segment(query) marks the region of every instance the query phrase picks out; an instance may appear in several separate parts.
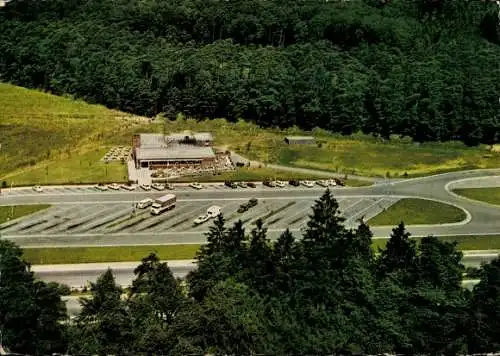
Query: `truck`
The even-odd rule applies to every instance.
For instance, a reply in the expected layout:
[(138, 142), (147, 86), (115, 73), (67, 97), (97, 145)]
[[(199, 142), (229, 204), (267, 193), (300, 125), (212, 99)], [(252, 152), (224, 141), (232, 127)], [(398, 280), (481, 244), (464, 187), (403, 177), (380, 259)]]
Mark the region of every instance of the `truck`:
[(168, 194), (155, 199), (151, 208), (151, 214), (154, 215), (158, 215), (165, 211), (175, 207), (176, 201), (176, 196), (173, 194)]

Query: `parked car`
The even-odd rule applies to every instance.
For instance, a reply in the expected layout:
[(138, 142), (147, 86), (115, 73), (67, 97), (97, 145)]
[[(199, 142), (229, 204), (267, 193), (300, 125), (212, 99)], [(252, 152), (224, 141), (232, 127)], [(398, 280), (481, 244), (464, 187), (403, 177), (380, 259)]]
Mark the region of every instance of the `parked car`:
[(188, 185), (194, 189), (199, 190), (203, 188), (203, 186), (201, 184), (197, 182), (192, 182), (194, 183), (191, 183)]
[(317, 185), (324, 187), (328, 187), (330, 185), (328, 180), (319, 180), (315, 182), (317, 183), (315, 184), (319, 184)]
[(274, 187), (276, 186), (275, 182), (269, 179), (267, 179), (263, 181), (263, 185), (266, 186), (270, 187)]
[(144, 184), (140, 185), (140, 188), (146, 191), (150, 191), (151, 189), (151, 185), (147, 184)]
[(275, 186), (282, 188), (286, 186), (286, 183), (282, 181), (276, 181), (275, 184)]
[(153, 183), (151, 186), (152, 188), (156, 190), (161, 191), (165, 189), (165, 185), (160, 183)]
[(154, 201), (153, 200), (153, 199), (148, 198), (143, 200), (142, 200), (136, 204), (137, 208), (142, 209), (144, 209), (152, 205)]
[(300, 181), (298, 180), (290, 180), (289, 183), (290, 185), (295, 186), (300, 186)]
[(95, 184), (95, 188), (101, 191), (105, 191), (108, 190), (108, 187), (105, 185), (101, 183), (100, 183), (96, 185)]
[(234, 189), (238, 187), (237, 184), (231, 181), (226, 181), (225, 180), (224, 185), (230, 188)]
[(256, 188), (256, 184), (252, 182), (248, 182), (246, 183), (248, 187), (252, 188)]
[(238, 186), (242, 188), (245, 188), (249, 185), (245, 182), (241, 181), (242, 182), (238, 182), (237, 185)]
[(115, 190), (119, 190), (120, 188), (120, 187), (117, 183), (113, 183), (113, 184), (108, 185), (108, 188)]
[(337, 185), (341, 186), (345, 186), (345, 181), (343, 179), (337, 178), (333, 178)]
[(252, 198), (245, 204), (241, 204), (237, 211), (239, 213), (243, 213), (247, 211), (258, 204), (258, 200), (256, 198)]
[(33, 189), (34, 191), (39, 193), (43, 192), (43, 187), (39, 186), (41, 185), (37, 185), (33, 187)]
[(207, 210), (207, 215), (211, 218), (213, 218), (221, 214), (221, 207), (215, 205), (210, 207)]
[(165, 183), (165, 188), (169, 190), (174, 190), (174, 186), (172, 184), (168, 183), (166, 185)]
[(130, 191), (132, 191), (136, 189), (136, 186), (132, 184), (122, 184), (120, 187), (123, 189)]
[(337, 184), (335, 180), (334, 179), (330, 179), (327, 181), (329, 186), (336, 186)]
[(314, 182), (306, 180), (305, 181), (301, 181), (301, 184), (309, 188), (315, 187), (314, 186)]
[(201, 224), (209, 220), (210, 218), (210, 216), (205, 214), (206, 215), (201, 215), (194, 220), (194, 224), (197, 225)]

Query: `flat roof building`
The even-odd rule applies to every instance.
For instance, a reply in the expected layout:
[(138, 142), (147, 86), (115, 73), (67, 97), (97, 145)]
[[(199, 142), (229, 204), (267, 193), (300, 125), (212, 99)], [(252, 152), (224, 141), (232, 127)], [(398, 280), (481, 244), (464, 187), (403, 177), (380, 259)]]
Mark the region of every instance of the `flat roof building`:
[(283, 140), (288, 144), (315, 144), (315, 138), (311, 136), (288, 136)]
[(134, 145), (133, 152), (136, 168), (156, 168), (167, 167), (171, 165), (181, 166), (186, 165), (204, 165), (214, 163), (216, 156), (211, 146), (213, 142), (213, 136), (209, 133), (199, 133), (195, 134), (187, 133), (178, 133), (165, 136), (161, 134), (139, 134), (134, 136)]

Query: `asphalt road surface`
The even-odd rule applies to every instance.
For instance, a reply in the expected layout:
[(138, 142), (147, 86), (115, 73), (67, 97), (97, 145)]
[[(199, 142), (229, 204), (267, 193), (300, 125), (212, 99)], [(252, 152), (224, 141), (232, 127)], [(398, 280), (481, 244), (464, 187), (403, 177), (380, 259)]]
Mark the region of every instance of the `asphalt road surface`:
[[(174, 191), (178, 199), (176, 208), (155, 218), (146, 211), (137, 210), (134, 217), (132, 204), (145, 198), (159, 196), (166, 193), (154, 191), (114, 191), (100, 192), (92, 187), (46, 187), (43, 193), (36, 193), (31, 188), (6, 189), (0, 197), (0, 205), (15, 205), (48, 203), (53, 205), (50, 209), (1, 225), (0, 230), (1, 235), (24, 247), (62, 246), (88, 246), (154, 244), (203, 243), (209, 223), (194, 227), (193, 220), (211, 205), (220, 205), (228, 223), (241, 219), (249, 230), (256, 219), (265, 217), (270, 238), (275, 239), (288, 226), (298, 237), (306, 224), (311, 205), (325, 190), (318, 186), (311, 188), (301, 187), (271, 188), (260, 185), (255, 189), (247, 188), (230, 189), (220, 184), (206, 184), (202, 190), (195, 190), (184, 185), (177, 185)], [(500, 185), (500, 169), (457, 172), (399, 181), (382, 181), (368, 187), (350, 188), (340, 187), (332, 189), (349, 226), (355, 226), (359, 218), (369, 219), (405, 196), (434, 200), (452, 204), (465, 210), (468, 217), (466, 221), (455, 224), (408, 226), (408, 230), (415, 236), (440, 235), (500, 234), (500, 207), (466, 199), (449, 192), (454, 187), (470, 187), (481, 186), (486, 178), (489, 186)], [(243, 214), (236, 213), (238, 206), (253, 197), (258, 198), (260, 204)], [(392, 227), (372, 227), (375, 237), (389, 237)]]
[[(35, 274), (36, 277), (44, 281), (48, 282), (52, 281), (70, 286), (71, 288), (78, 289), (88, 285), (88, 282), (95, 282), (99, 276), (109, 268), (111, 268), (115, 277), (116, 283), (124, 287), (130, 286), (134, 277), (134, 270), (139, 264), (139, 262), (122, 262), (118, 263), (92, 263), (82, 264), (60, 265), (34, 265), (31, 269)], [(184, 278), (189, 272), (195, 268), (194, 260), (180, 260), (178, 261), (167, 261), (169, 267), (176, 278)]]

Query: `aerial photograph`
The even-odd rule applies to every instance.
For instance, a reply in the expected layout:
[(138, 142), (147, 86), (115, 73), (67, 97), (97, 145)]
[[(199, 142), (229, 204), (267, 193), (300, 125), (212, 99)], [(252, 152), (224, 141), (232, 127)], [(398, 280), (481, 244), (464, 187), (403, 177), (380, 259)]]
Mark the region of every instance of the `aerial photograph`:
[(95, 355), (292, 356), (311, 355), (500, 355), (500, 0), (0, 0), (0, 355)]

